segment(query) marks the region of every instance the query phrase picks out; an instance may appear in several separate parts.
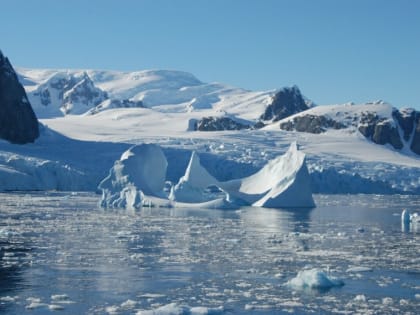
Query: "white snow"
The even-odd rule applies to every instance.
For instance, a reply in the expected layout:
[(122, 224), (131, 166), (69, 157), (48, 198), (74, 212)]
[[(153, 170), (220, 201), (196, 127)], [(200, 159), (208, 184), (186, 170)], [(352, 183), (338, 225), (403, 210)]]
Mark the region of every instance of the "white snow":
[(344, 282), (341, 280), (332, 276), (328, 275), (323, 271), (319, 269), (311, 269), (299, 271), (296, 277), (288, 281), (287, 285), (295, 289), (307, 289), (305, 288), (314, 289), (327, 289), (338, 286), (343, 286)]

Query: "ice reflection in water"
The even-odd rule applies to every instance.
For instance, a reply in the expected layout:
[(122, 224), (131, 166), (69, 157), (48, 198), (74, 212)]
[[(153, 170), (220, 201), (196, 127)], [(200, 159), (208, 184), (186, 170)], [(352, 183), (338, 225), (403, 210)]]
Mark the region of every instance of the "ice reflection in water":
[[(226, 314), (321, 313), (348, 312), (392, 314), (405, 312), (415, 314), (420, 302), (420, 281), (419, 234), (414, 228), (401, 230), (400, 212), (403, 207), (413, 212), (420, 209), (420, 197), (392, 196), (316, 196), (318, 208), (286, 210), (246, 208), (235, 211), (225, 211), (197, 209), (145, 209), (137, 213), (128, 213), (124, 211), (106, 212), (97, 208), (98, 196), (91, 194), (36, 193), (32, 194), (1, 194), (0, 221), (0, 310), (10, 314), (44, 314), (60, 310), (60, 314), (135, 314), (140, 310), (151, 310), (170, 303), (180, 306), (205, 306)], [(284, 284), (304, 268), (318, 268), (344, 280), (345, 286), (325, 291), (291, 289)]]

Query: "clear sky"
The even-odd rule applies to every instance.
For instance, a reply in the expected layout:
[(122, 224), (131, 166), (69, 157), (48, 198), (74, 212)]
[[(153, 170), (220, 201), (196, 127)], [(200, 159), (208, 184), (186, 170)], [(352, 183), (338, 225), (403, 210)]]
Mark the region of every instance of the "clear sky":
[(420, 0), (124, 0), (0, 0), (0, 48), (15, 66), (37, 68), (79, 68), (124, 70), (173, 69), (190, 72), (206, 83), (216, 81), (252, 90), (268, 90), (296, 84), (306, 96), (319, 104), (345, 103), (350, 101), (361, 102), (383, 99), (398, 107), (420, 107)]

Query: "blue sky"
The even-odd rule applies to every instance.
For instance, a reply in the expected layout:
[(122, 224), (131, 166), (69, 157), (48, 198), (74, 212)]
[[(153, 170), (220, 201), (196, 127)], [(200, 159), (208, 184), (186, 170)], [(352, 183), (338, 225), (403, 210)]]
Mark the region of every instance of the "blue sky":
[(383, 99), (398, 107), (420, 107), (420, 1), (414, 0), (189, 0), (36, 0), (0, 0), (0, 48), (10, 59), (15, 66), (50, 68), (84, 68), (120, 70), (173, 69), (191, 72), (204, 82), (218, 81), (252, 90), (267, 90), (297, 84), (305, 95), (319, 104), (345, 103), (350, 101), (361, 102)]

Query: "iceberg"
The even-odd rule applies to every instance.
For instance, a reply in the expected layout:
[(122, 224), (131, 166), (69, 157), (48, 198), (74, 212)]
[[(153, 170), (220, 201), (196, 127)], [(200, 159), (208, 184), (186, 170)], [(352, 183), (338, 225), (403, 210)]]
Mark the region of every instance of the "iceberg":
[(343, 281), (334, 277), (327, 275), (324, 271), (314, 268), (316, 269), (303, 270), (298, 272), (297, 276), (288, 281), (287, 285), (295, 289), (306, 289), (327, 290), (333, 287), (339, 287), (344, 285)]
[(165, 198), (163, 190), (165, 183), (167, 165), (167, 161), (163, 152), (159, 146), (154, 144), (140, 144), (132, 147), (123, 153), (120, 159), (115, 162), (107, 177), (101, 181), (98, 188), (102, 190), (102, 195), (101, 206), (105, 208), (122, 208), (139, 209), (145, 202), (145, 195), (153, 197)]
[[(246, 205), (258, 207), (285, 208), (306, 207), (314, 207), (309, 173), (305, 161), (305, 154), (298, 150), (296, 142), (293, 142), (286, 153), (270, 161), (261, 170), (250, 176), (243, 178), (227, 181), (219, 181), (202, 166), (199, 156), (196, 152), (192, 152), (190, 160), (185, 172), (176, 185), (172, 186), (168, 197), (164, 191), (166, 173), (168, 162), (160, 146), (152, 144), (143, 144), (135, 146), (123, 153), (120, 159), (115, 162), (108, 175), (98, 186), (102, 191), (101, 206), (105, 208), (121, 208), (138, 209), (145, 205), (170, 207), (177, 206), (181, 207), (196, 206), (232, 208), (236, 206)], [(209, 187), (217, 187), (220, 191), (216, 194), (209, 192)]]
[(312, 195), (312, 191), (310, 177), (305, 160), (305, 154), (298, 150), (296, 142), (293, 142), (286, 153), (270, 161), (259, 171), (255, 174), (245, 178), (222, 183), (220, 187), (229, 193), (231, 197), (241, 200), (250, 205), (260, 207), (282, 208), (309, 207), (314, 207), (315, 205)]
[(220, 185), (219, 181), (209, 174), (207, 170), (201, 165), (199, 155), (194, 151), (193, 151), (188, 165), (184, 175), (180, 179), (176, 185), (172, 187), (169, 199), (176, 201), (193, 203), (200, 202), (204, 202), (208, 201), (208, 197), (205, 192), (206, 188), (213, 185), (219, 187)]

